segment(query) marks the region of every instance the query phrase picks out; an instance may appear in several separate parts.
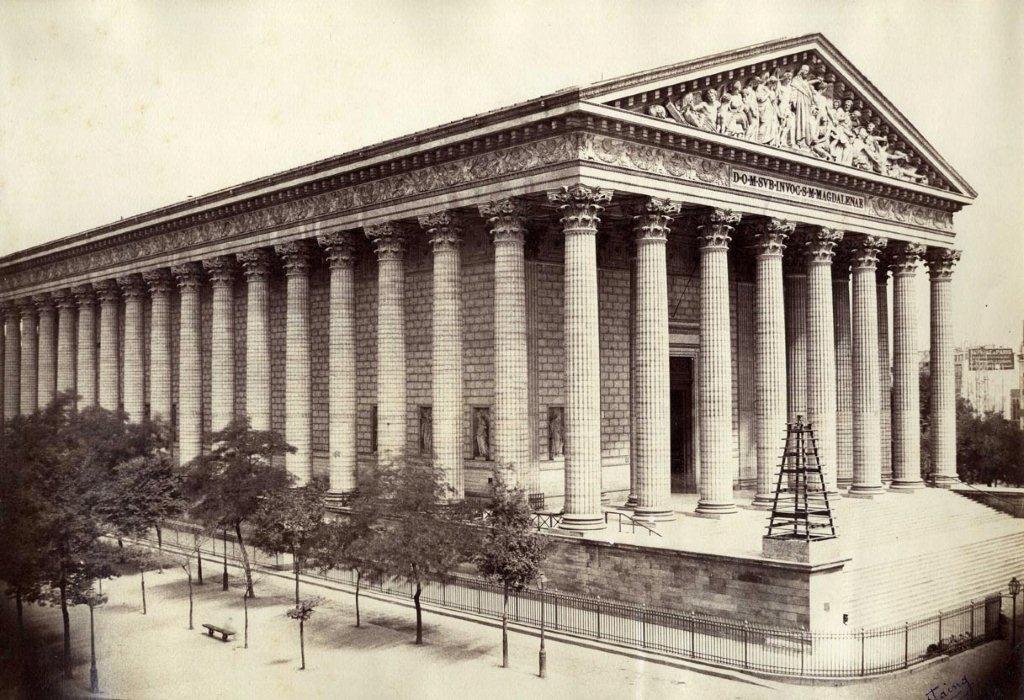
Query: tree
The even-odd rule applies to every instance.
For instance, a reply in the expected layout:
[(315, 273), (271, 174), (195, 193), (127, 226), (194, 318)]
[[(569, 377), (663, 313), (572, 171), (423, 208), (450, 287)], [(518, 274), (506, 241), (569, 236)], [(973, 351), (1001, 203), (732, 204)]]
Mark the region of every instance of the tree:
[(957, 424), (957, 463), (959, 476), (967, 483), (983, 483), (991, 486), (1002, 484), (1016, 486), (1024, 484), (1024, 433), (1017, 424), (1004, 418), (1002, 414), (991, 412), (981, 414), (975, 411), (965, 399), (958, 399)]
[(326, 511), (327, 480), (321, 477), (316, 477), (304, 486), (288, 489), (272, 498), (264, 498), (251, 519), (252, 543), (263, 550), (277, 554), (290, 554), (292, 558), (295, 604), (299, 604), (300, 573), (305, 567), (306, 562), (320, 551), (327, 531), (324, 519)]
[(243, 538), (243, 525), (247, 525), (264, 499), (280, 497), (290, 486), (293, 478), (283, 467), (274, 463), (274, 459), (294, 451), (276, 431), (252, 431), (246, 421), (237, 421), (211, 436), (213, 448), (187, 465), (183, 489), (191, 502), (190, 512), (193, 517), (210, 527), (231, 529), (235, 532), (241, 552), (246, 581), (246, 596), (254, 596), (252, 572)]
[(544, 556), (544, 543), (536, 533), (531, 517), (531, 510), (526, 497), (521, 489), (509, 489), (503, 480), (498, 479), (494, 487), (490, 501), (484, 513), (484, 529), (482, 545), (477, 556), (477, 566), (482, 576), (499, 582), (503, 589), (502, 636), (502, 667), (508, 667), (507, 611), (510, 592), (521, 592), (540, 575), (540, 562)]
[(413, 597), (416, 614), (416, 644), (422, 644), (422, 611), (420, 601), (423, 585), (429, 581), (446, 582), (457, 566), (472, 559), (475, 551), (475, 531), (467, 523), (469, 514), (459, 505), (445, 502), (450, 490), (445, 483), (443, 472), (431, 464), (409, 461), (395, 466), (380, 466), (381, 491), (386, 508), (381, 525), (367, 544), (366, 551), (370, 559), (377, 562), (386, 576), (408, 583), (414, 590)]
[(315, 597), (301, 601), (296, 603), (295, 607), (290, 609), (286, 612), (286, 616), (299, 621), (300, 649), (301, 661), (300, 670), (305, 670), (304, 637), (304, 623), (311, 618), (316, 607), (322, 603), (323, 599), (319, 597)]

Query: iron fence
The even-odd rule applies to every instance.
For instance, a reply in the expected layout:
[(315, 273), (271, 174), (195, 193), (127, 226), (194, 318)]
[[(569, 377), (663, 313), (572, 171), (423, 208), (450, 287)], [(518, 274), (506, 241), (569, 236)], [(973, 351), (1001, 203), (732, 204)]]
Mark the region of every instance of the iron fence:
[[(579, 595), (533, 588), (509, 594), (508, 619), (520, 625), (539, 629), (542, 616), (547, 630), (633, 648), (740, 669), (785, 676), (847, 678), (879, 674), (905, 669), (940, 654), (954, 653), (999, 637), (1002, 596), (1000, 592), (914, 622), (857, 631), (817, 632), (762, 626)], [(500, 585), (466, 575), (455, 575), (445, 582), (428, 582), (421, 590), (421, 602), (500, 620), (505, 599)], [(241, 560), (235, 537), (219, 533), (202, 541), (201, 552), (211, 558)], [(197, 528), (185, 522), (163, 527), (163, 544), (193, 550)], [(290, 570), (290, 560), (246, 546), (253, 567), (268, 570)], [(367, 582), (364, 578), (360, 586), (391, 597), (412, 598), (413, 587), (397, 581)], [(304, 578), (356, 586), (356, 572), (332, 570), (325, 572), (303, 572)]]

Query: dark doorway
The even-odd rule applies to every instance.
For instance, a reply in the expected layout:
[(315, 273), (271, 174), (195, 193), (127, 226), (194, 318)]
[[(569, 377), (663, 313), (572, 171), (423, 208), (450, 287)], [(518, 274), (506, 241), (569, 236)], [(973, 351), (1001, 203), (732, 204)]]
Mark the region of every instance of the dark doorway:
[(696, 492), (693, 422), (694, 403), (693, 398), (694, 381), (693, 357), (670, 357), (670, 419), (671, 488), (672, 492)]

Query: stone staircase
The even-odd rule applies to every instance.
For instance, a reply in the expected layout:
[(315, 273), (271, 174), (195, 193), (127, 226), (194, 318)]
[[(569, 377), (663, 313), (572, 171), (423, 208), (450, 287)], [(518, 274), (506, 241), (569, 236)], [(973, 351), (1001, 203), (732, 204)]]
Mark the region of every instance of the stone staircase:
[(1024, 576), (1024, 520), (1016, 519), (947, 490), (928, 488), (909, 494), (887, 493), (873, 500), (843, 499), (834, 504), (838, 533), (845, 540), (844, 549), (854, 559), (844, 568), (845, 592), (841, 610), (849, 614), (849, 627), (868, 628), (917, 620), (1005, 589), (1012, 575)]

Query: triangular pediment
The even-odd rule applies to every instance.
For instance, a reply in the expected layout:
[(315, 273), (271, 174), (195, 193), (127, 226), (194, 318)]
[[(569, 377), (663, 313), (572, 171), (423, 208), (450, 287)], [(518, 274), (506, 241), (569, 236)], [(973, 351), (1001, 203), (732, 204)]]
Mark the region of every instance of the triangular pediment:
[(582, 91), (585, 99), (755, 145), (759, 148), (777, 149), (902, 182), (974, 198), (975, 192), (894, 106), (821, 35), (815, 35), (767, 43), (596, 84)]

